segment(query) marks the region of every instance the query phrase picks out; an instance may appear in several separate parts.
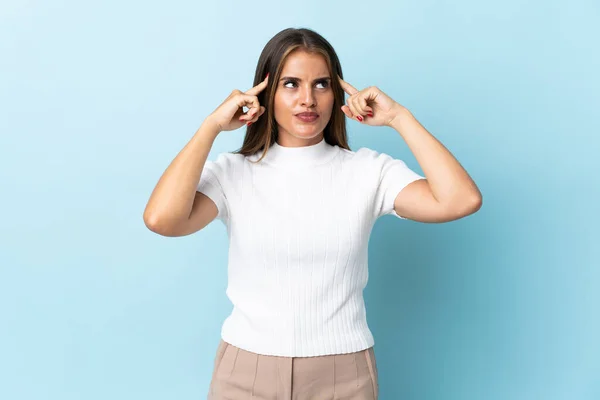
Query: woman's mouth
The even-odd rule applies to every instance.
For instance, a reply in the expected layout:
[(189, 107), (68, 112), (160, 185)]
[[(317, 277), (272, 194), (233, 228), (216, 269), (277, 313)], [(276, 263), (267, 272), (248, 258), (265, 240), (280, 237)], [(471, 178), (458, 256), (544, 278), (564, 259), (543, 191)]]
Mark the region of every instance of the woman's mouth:
[(308, 123), (314, 122), (319, 116), (318, 114), (311, 112), (305, 112), (294, 115), (302, 121)]

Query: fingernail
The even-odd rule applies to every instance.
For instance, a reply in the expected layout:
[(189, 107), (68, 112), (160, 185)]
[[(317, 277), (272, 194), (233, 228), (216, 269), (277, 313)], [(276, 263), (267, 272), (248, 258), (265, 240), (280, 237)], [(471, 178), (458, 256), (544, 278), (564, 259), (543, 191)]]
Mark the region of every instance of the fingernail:
[(361, 123), (363, 120), (362, 116), (358, 115), (357, 118)]
[(268, 72), (266, 75), (266, 78), (268, 78), (269, 74)]
[(373, 117), (373, 113), (369, 112), (371, 113), (368, 113), (369, 118), (370, 117)]
[(245, 125), (249, 126), (253, 123), (251, 122), (249, 122)]

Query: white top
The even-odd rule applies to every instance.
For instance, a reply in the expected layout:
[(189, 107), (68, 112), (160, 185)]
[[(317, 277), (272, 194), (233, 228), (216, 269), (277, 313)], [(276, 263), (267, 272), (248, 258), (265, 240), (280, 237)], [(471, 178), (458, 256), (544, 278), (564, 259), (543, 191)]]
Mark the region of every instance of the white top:
[(244, 350), (265, 355), (301, 357), (348, 353), (363, 350), (374, 345), (374, 339), (367, 323), (363, 294), (368, 278), (367, 246), (372, 228), (377, 218), (387, 214), (402, 218), (393, 211), (396, 195), (408, 184), (423, 177), (409, 169), (404, 162), (367, 148), (361, 148), (355, 152), (330, 145), (323, 140), (315, 145), (300, 147), (283, 147), (276, 143), (269, 149), (265, 158), (258, 165), (249, 162), (258, 160), (263, 151), (247, 157), (240, 154), (221, 153), (215, 161), (206, 161), (197, 189), (213, 200), (218, 208), (218, 218), (226, 225), (229, 242), (227, 295), (233, 305), (232, 313), (224, 321), (221, 334), (223, 340)]

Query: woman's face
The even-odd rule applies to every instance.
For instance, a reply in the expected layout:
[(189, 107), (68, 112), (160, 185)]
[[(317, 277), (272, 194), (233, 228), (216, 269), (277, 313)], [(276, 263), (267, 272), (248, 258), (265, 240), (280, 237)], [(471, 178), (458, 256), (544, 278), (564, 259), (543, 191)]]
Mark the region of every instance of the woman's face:
[[(274, 113), (278, 128), (278, 143), (283, 146), (304, 146), (318, 143), (323, 137), (323, 132), (330, 119), (334, 102), (334, 96), (331, 86), (331, 78), (327, 64), (322, 55), (318, 54), (312, 54), (302, 50), (296, 50), (288, 55), (282, 70), (280, 79), (277, 83), (274, 101)], [(303, 119), (300, 113), (312, 113), (313, 117), (309, 115)]]

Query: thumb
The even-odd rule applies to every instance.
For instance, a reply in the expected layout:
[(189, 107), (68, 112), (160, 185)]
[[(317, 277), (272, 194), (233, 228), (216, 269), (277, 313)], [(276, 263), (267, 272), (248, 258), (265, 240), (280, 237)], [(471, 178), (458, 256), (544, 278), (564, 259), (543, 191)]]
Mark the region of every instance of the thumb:
[(341, 108), (342, 112), (348, 117), (352, 119), (354, 116), (349, 107), (350, 106), (344, 105)]

